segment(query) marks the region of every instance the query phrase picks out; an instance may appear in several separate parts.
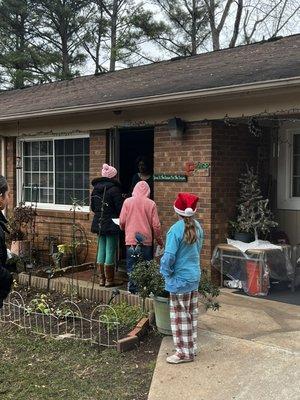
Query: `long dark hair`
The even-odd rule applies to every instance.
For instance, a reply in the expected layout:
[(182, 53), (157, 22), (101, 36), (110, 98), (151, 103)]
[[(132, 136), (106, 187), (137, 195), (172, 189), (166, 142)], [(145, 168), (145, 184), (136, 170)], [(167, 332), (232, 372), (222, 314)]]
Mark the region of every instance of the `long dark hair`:
[(6, 195), (5, 194), (8, 190), (8, 184), (6, 178), (4, 176), (0, 175), (0, 195), (2, 196)]

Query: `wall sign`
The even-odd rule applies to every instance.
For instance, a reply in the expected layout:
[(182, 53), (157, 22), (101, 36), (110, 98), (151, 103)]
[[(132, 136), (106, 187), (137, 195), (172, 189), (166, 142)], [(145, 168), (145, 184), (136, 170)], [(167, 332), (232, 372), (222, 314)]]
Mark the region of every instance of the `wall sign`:
[(168, 174), (162, 173), (160, 174), (154, 174), (154, 181), (159, 182), (187, 182), (187, 177), (186, 175), (174, 174)]
[(191, 162), (186, 162), (185, 165), (185, 171), (187, 175), (192, 175), (197, 171), (206, 171), (207, 174), (209, 174), (209, 172), (211, 164), (206, 162), (197, 162), (199, 163)]

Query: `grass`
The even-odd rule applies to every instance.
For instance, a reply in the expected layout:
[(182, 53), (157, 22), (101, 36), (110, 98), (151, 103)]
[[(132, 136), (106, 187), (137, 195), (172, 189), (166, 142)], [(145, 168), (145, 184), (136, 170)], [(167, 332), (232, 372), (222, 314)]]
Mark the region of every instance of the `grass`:
[(89, 344), (74, 340), (57, 340), (30, 335), (0, 323), (0, 400), (58, 400), (146, 400), (154, 368), (156, 356), (160, 342), (160, 337), (153, 332), (137, 350), (121, 354), (113, 350), (104, 350), (100, 352)]

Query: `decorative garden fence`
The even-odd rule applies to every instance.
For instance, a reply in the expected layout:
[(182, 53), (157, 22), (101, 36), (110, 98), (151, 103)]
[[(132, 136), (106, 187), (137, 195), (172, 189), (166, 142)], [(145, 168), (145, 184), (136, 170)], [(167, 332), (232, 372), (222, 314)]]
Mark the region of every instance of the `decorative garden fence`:
[(119, 339), (119, 322), (115, 311), (110, 305), (99, 305), (94, 308), (90, 314), (89, 318), (84, 316), (78, 304), (69, 300), (62, 301), (55, 310), (51, 310), (50, 306), (44, 301), (42, 310), (36, 310), (33, 301), (26, 305), (22, 296), (19, 292), (13, 291), (9, 295), (0, 311), (0, 322), (17, 326), (25, 331), (60, 339), (65, 338), (70, 338), (88, 341), (92, 344), (96, 344), (100, 347), (107, 347), (112, 348), (117, 347), (117, 343)]

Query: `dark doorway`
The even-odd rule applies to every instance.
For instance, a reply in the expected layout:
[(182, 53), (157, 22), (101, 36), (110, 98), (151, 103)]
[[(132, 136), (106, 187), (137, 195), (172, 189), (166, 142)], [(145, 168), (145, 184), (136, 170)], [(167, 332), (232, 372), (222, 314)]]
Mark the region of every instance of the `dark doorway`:
[(146, 156), (149, 160), (151, 164), (151, 168), (153, 169), (154, 143), (154, 132), (153, 128), (128, 128), (119, 130), (119, 152), (120, 156), (119, 163), (119, 177), (123, 187), (124, 192), (129, 194), (131, 190), (131, 184), (133, 175), (137, 172), (136, 159), (140, 156)]

